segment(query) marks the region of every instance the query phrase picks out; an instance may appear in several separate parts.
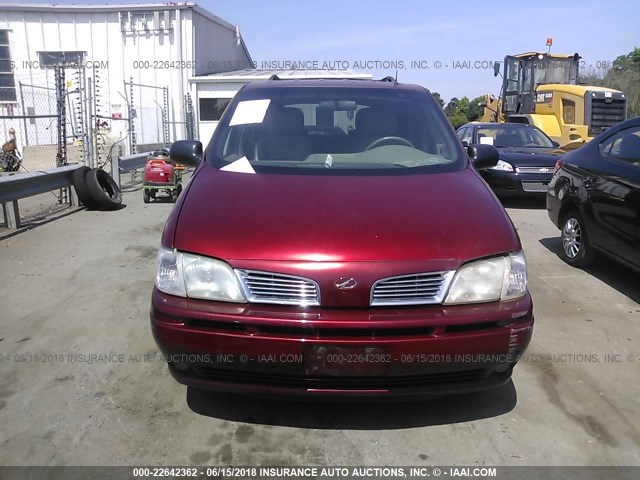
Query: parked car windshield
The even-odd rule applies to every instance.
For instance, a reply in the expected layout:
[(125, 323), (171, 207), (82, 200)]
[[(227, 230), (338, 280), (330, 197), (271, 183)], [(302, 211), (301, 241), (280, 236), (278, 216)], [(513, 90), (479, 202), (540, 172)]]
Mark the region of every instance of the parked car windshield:
[(480, 126), (477, 131), (479, 143), (486, 143), (493, 144), (496, 148), (515, 147), (552, 148), (555, 146), (550, 138), (538, 128), (530, 125), (506, 124), (498, 124), (489, 126)]
[(443, 114), (426, 91), (399, 88), (323, 87), (294, 86), (251, 89), (240, 92), (224, 114), (207, 149), (207, 161), (222, 169), (234, 169), (238, 165), (260, 172), (279, 172), (285, 170), (297, 173), (330, 174), (340, 171), (399, 172), (405, 171), (438, 172), (458, 170), (466, 167), (466, 158)]

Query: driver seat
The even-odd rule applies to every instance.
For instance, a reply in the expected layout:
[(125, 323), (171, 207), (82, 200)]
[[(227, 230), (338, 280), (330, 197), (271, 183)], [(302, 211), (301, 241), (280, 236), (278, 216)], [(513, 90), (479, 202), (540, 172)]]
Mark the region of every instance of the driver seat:
[(366, 108), (357, 113), (355, 121), (355, 129), (353, 133), (352, 152), (362, 152), (372, 143), (376, 140), (389, 136), (398, 136), (398, 119), (396, 114), (388, 110), (372, 108)]

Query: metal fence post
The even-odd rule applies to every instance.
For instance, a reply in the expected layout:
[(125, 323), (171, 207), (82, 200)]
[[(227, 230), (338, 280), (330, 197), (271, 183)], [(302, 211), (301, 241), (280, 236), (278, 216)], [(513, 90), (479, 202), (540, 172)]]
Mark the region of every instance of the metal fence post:
[(130, 140), (130, 155), (137, 153), (137, 142), (135, 128), (135, 123), (134, 119), (137, 115), (137, 114), (133, 106), (134, 102), (134, 90), (133, 77), (130, 77), (130, 84), (129, 109), (128, 116), (129, 120), (129, 124), (130, 132), (129, 130)]
[(115, 183), (117, 184), (118, 188), (120, 188), (121, 184), (120, 174), (120, 170), (119, 166), (120, 162), (120, 157), (118, 156), (112, 156), (111, 159), (111, 175)]
[(25, 146), (29, 146), (28, 136), (27, 123), (25, 105), (24, 100), (23, 89), (23, 85), (21, 81), (19, 82), (19, 86), (21, 105), (21, 111), (23, 116), (24, 114), (23, 123), (23, 128), (24, 126), (23, 134), (24, 138)]
[(66, 131), (66, 119), (65, 96), (65, 74), (64, 67), (58, 65), (55, 69), (57, 103), (58, 125), (58, 152), (56, 160), (56, 166), (59, 167), (67, 164)]
[(6, 203), (3, 203), (2, 206), (5, 223), (6, 228), (11, 229), (16, 229), (21, 227), (19, 208), (17, 199), (11, 202), (12, 205), (9, 208)]
[(168, 146), (170, 141), (169, 120), (169, 108), (168, 91), (168, 87), (163, 87), (163, 110), (162, 114), (163, 128), (163, 142), (164, 146)]

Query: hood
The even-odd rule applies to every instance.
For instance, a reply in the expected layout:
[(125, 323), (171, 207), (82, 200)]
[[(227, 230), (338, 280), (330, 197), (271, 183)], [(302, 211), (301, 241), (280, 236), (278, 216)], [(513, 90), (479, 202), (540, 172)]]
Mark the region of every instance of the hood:
[(247, 261), (344, 262), (431, 260), (447, 260), (447, 264), (454, 268), (466, 260), (520, 249), (520, 243), (512, 223), (494, 195), (474, 170), (468, 169), (452, 173), (379, 176), (252, 174), (221, 171), (206, 164), (195, 173), (180, 205), (174, 211), (167, 224), (169, 229), (164, 238), (166, 245), (173, 238), (174, 247), (180, 250), (223, 259), (236, 266)]
[(554, 167), (557, 160), (567, 153), (562, 150), (554, 148), (547, 149), (541, 148), (511, 147), (506, 148), (498, 148), (500, 159), (507, 161), (515, 166), (545, 166)]

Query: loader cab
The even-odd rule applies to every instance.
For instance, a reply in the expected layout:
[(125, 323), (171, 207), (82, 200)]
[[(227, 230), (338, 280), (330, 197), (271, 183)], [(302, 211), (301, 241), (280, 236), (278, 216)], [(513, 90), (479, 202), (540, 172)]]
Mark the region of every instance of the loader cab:
[(502, 108), (505, 116), (520, 114), (529, 114), (535, 112), (536, 100), (536, 90), (538, 86), (548, 84), (577, 85), (579, 61), (580, 57), (577, 53), (571, 56), (563, 55), (553, 55), (542, 53), (531, 52), (528, 53), (505, 57), (503, 83), (503, 99)]

